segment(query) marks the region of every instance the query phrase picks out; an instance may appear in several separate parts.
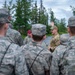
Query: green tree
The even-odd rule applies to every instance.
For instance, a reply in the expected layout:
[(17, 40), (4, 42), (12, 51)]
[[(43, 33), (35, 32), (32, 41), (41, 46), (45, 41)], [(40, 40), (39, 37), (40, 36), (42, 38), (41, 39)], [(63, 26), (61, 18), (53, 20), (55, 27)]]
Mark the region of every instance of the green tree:
[[(49, 28), (48, 25), (48, 13), (46, 11), (45, 7), (43, 6), (43, 2), (44, 1), (40, 0), (40, 7), (38, 9), (37, 4), (37, 0), (35, 1), (35, 5), (33, 2), (31, 13), (31, 22), (32, 24), (36, 23), (40, 23), (46, 25), (47, 27), (48, 28)], [(47, 33), (48, 31), (48, 30), (47, 28)], [(34, 5), (34, 6), (33, 7), (33, 5)]]
[(20, 30), (20, 26), (23, 25), (22, 16), (22, 7), (21, 0), (17, 0), (16, 2), (16, 6), (15, 10), (16, 8), (15, 12), (16, 10), (15, 18), (14, 27), (18, 30)]
[(36, 0), (34, 5), (34, 3), (32, 4), (31, 15), (31, 23), (33, 24), (38, 23), (38, 10), (37, 6), (37, 2)]
[(50, 22), (55, 22), (54, 12), (53, 12), (51, 8), (49, 10), (50, 18)]
[(26, 34), (27, 30), (30, 29), (29, 20), (30, 16), (30, 12), (31, 0), (17, 0), (16, 3), (16, 10), (15, 19), (15, 23), (14, 24), (15, 28), (17, 28), (21, 33)]
[(48, 13), (46, 11), (45, 7), (43, 5), (43, 1), (41, 0), (40, 5), (38, 16), (38, 23), (39, 23), (47, 25), (48, 23)]
[(67, 33), (66, 22), (65, 18), (62, 18), (58, 24), (59, 33), (62, 34), (62, 33), (66, 33), (66, 31)]
[(46, 25), (47, 29), (46, 27), (47, 33), (48, 35), (50, 32), (50, 26), (48, 24), (49, 16), (46, 9), (43, 5), (43, 1), (41, 0), (40, 1), (40, 5), (38, 15), (38, 23), (40, 23)]
[(75, 7), (71, 6), (70, 6), (72, 10), (74, 17), (75, 15)]
[(50, 17), (50, 22), (54, 22), (54, 25), (58, 26), (56, 25), (58, 25), (58, 21), (59, 21), (54, 15), (54, 13), (50, 7), (49, 11)]

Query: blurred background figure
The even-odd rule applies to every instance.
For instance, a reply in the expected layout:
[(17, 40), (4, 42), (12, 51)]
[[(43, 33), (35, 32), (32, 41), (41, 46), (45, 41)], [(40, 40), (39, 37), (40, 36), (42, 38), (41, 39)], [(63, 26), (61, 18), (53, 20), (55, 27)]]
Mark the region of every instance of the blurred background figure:
[[(68, 20), (68, 32), (70, 36), (69, 41), (67, 42), (69, 42), (66, 49), (67, 49), (63, 55), (63, 59), (62, 57), (63, 60), (61, 61), (59, 66), (61, 67), (60, 69), (61, 75), (75, 75), (75, 16), (71, 16)], [(62, 65), (63, 65), (64, 66), (62, 66)]]
[(24, 40), (24, 44), (25, 44), (29, 43), (32, 39), (32, 34), (31, 30), (28, 30), (27, 33), (27, 35)]
[(56, 47), (56, 48), (52, 55), (53, 55), (51, 67), (51, 75), (60, 75), (59, 67), (60, 69), (59, 64), (59, 63), (62, 59), (63, 55), (66, 50), (66, 48), (68, 44), (68, 39), (70, 38), (69, 34), (62, 34), (60, 37), (60, 45)]
[(25, 53), (25, 56), (26, 60), (29, 70), (30, 75), (50, 75), (50, 68), (51, 64), (50, 66), (51, 62), (52, 55), (51, 52), (42, 44), (43, 40), (47, 37), (45, 36), (46, 34), (46, 26), (42, 24), (33, 24), (32, 27), (32, 41), (27, 44), (23, 46), (22, 47)]
[(55, 23), (52, 23), (51, 32), (53, 36), (51, 40), (50, 41), (50, 46), (49, 44), (48, 48), (52, 53), (54, 51), (56, 47), (60, 44), (60, 37), (58, 32), (58, 28), (54, 25), (53, 24)]
[[(54, 55), (53, 59), (52, 59), (52, 67), (51, 68), (52, 70), (51, 71), (52, 72), (52, 75), (75, 75), (75, 16), (73, 16), (68, 19), (68, 33), (69, 33), (69, 35), (71, 37), (67, 38), (68, 41), (66, 45), (64, 44), (65, 45), (63, 49), (61, 46), (60, 50), (56, 50), (57, 51), (57, 56)], [(55, 53), (55, 50), (54, 53)], [(66, 45), (68, 45), (66, 46)], [(68, 36), (67, 37), (68, 37)]]

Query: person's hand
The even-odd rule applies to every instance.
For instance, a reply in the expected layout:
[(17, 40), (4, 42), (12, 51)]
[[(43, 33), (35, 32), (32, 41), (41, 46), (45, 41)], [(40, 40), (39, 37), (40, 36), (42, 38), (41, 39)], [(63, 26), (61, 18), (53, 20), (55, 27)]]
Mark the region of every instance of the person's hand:
[(50, 25), (53, 26), (54, 26), (54, 22), (52, 21)]

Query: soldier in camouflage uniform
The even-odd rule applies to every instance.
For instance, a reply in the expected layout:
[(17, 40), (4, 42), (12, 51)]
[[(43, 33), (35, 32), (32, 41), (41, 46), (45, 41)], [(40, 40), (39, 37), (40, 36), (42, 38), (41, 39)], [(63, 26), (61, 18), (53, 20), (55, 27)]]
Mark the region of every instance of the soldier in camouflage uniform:
[(50, 68), (51, 58), (51, 54), (49, 50), (48, 51), (46, 47), (44, 47), (44, 45), (42, 43), (44, 36), (45, 38), (46, 30), (46, 26), (41, 24), (36, 24), (32, 25), (32, 38), (33, 40), (29, 43), (26, 45), (22, 46), (22, 47), (25, 51), (25, 55), (27, 64), (29, 68), (30, 75), (50, 75)]
[[(12, 26), (10, 22), (9, 24), (9, 27), (7, 31), (6, 36), (9, 40), (11, 42), (19, 45), (19, 46), (23, 45), (23, 39), (20, 33), (17, 31), (13, 29), (12, 30)], [(9, 20), (11, 20), (11, 17), (9, 12), (8, 9), (4, 8), (2, 9), (0, 9), (0, 17), (4, 17), (8, 19)]]
[(59, 72), (59, 67), (60, 69), (59, 64), (59, 63), (61, 60), (65, 51), (66, 51), (67, 43), (68, 45), (69, 34), (62, 34), (60, 37), (60, 45), (56, 47), (55, 51), (53, 52), (53, 56), (51, 66), (51, 75), (60, 75)]
[(32, 39), (32, 35), (31, 37), (32, 33), (31, 30), (28, 30), (27, 33), (27, 38), (26, 36), (24, 40), (24, 44), (25, 44), (29, 43)]
[(69, 42), (66, 48), (66, 50), (63, 55), (62, 59), (59, 64), (60, 68), (58, 69), (60, 70), (59, 75), (75, 75), (75, 16), (71, 17), (70, 17), (68, 21), (68, 31), (70, 35)]
[(52, 31), (53, 36), (50, 42), (50, 44), (48, 48), (52, 53), (55, 49), (60, 43), (60, 37), (58, 33), (58, 28), (56, 26), (52, 26), (51, 29), (51, 33)]
[[(27, 37), (25, 37), (24, 41), (24, 45), (32, 41), (32, 34), (31, 30), (28, 30), (27, 33)], [(47, 46), (45, 42), (43, 41), (41, 45), (46, 48)], [(47, 37), (43, 38), (46, 39), (46, 38)]]
[(22, 48), (15, 44), (11, 43), (6, 40), (6, 37), (4, 37), (6, 33), (8, 27), (8, 23), (10, 21), (8, 21), (4, 18), (0, 18), (0, 75), (29, 75), (26, 64), (24, 55), (23, 50)]

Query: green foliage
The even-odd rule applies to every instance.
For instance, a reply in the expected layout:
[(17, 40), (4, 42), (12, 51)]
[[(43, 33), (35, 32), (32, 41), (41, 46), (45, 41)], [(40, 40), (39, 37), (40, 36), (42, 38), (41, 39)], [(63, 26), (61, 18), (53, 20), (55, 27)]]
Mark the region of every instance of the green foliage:
[(54, 13), (50, 7), (49, 14), (50, 12), (50, 22), (55, 22), (55, 20)]
[[(50, 30), (48, 24), (48, 13), (45, 11), (47, 11), (43, 5), (43, 1), (41, 0), (40, 3), (40, 7), (38, 9), (37, 5), (37, 1), (35, 1), (35, 4), (33, 3), (31, 11), (31, 22), (32, 24), (39, 23), (43, 24), (47, 26), (47, 34)], [(33, 7), (33, 5), (34, 5), (34, 6)]]
[(30, 15), (29, 17), (30, 13), (30, 10), (31, 0), (17, 0), (16, 3), (16, 11), (15, 18), (14, 27), (21, 32), (21, 33), (26, 35), (27, 30), (31, 28), (30, 24), (29, 26), (29, 21)]
[(71, 6), (70, 6), (72, 10), (74, 17), (75, 15), (75, 7)]
[[(49, 22), (52, 22), (53, 21), (57, 27), (58, 27), (59, 31), (60, 34), (65, 33), (67, 32), (66, 27), (65, 19), (64, 18), (60, 20), (57, 19), (54, 15), (54, 13), (50, 7), (49, 14), (46, 9), (43, 5), (43, 0), (40, 0), (40, 7), (37, 6), (37, 0), (35, 2), (35, 4), (33, 0), (16, 0), (16, 4), (13, 4), (13, 0), (10, 0), (8, 5), (6, 0), (5, 0), (4, 5), (4, 7), (9, 9), (11, 14), (13, 14), (15, 10), (13, 25), (14, 23), (14, 28), (21, 32), (23, 34), (21, 35), (26, 35), (27, 30), (31, 29), (31, 25), (30, 24), (40, 23), (46, 25), (47, 29), (47, 36), (49, 34), (50, 35), (51, 34), (50, 29)], [(75, 16), (75, 8), (72, 7), (73, 13)]]
[(34, 2), (32, 5), (30, 17), (32, 25), (33, 24), (38, 23), (38, 11), (37, 4), (37, 0), (34, 5)]
[(65, 18), (63, 18), (60, 20), (59, 21), (56, 17), (55, 19), (54, 13), (51, 8), (50, 11), (50, 21), (52, 22), (53, 20), (55, 26), (56, 25), (58, 28), (58, 30), (60, 34), (65, 33), (67, 32), (66, 23), (66, 22)]
[[(37, 1), (35, 1), (35, 4), (33, 3), (31, 11), (31, 22), (32, 24), (37, 23), (39, 23), (43, 24), (48, 25), (48, 13), (46, 11), (45, 7), (43, 5), (42, 0), (41, 0), (40, 5), (40, 6), (41, 7), (37, 8)], [(34, 5), (34, 6), (33, 7), (33, 5)]]
[(65, 22), (65, 18), (61, 19), (58, 23), (57, 28), (58, 26), (58, 30), (60, 34), (65, 33), (67, 32), (66, 23)]

